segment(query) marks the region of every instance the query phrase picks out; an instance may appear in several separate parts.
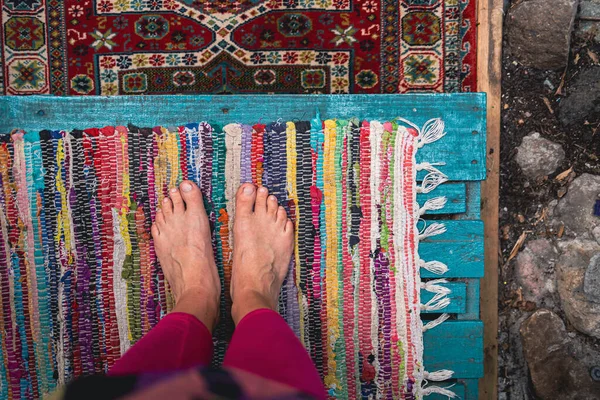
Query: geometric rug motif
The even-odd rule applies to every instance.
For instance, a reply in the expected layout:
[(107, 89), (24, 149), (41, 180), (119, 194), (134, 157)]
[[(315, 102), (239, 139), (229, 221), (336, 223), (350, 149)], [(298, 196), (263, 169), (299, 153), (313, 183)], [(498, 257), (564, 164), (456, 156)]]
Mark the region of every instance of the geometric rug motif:
[(476, 0), (126, 0), (5, 0), (3, 4), (0, 30), (3, 35), (0, 41), (0, 94), (115, 95), (194, 93), (399, 93), (419, 91), (432, 92), (468, 92), (476, 90)]
[[(417, 193), (428, 193), (447, 179), (435, 166), (438, 160), (416, 164), (415, 157), (418, 149), (445, 136), (443, 121), (433, 119), (420, 128), (406, 121), (319, 120), (308, 121), (238, 124), (217, 127), (205, 122), (176, 127), (135, 128), (122, 126), (70, 131), (15, 132), (0, 136), (0, 265), (9, 267), (0, 269), (0, 398), (35, 399), (77, 376), (105, 372), (132, 345), (149, 331), (174, 305), (155, 253), (150, 228), (158, 207), (170, 189), (186, 178), (197, 182), (203, 193), (210, 222), (215, 258), (222, 285), (221, 320), (214, 332), (216, 362), (222, 359), (234, 326), (229, 318), (234, 195), (241, 182), (267, 186), (295, 223), (295, 249), (279, 303), (279, 311), (311, 355), (331, 398), (372, 398), (415, 399), (431, 393), (449, 394), (444, 389), (425, 382), (450, 379), (451, 371), (426, 371), (423, 362), (423, 330), (433, 329), (447, 318), (446, 313), (423, 326), (420, 316), (421, 310), (440, 313), (450, 302), (443, 278), (421, 282), (420, 268), (443, 275), (448, 267), (434, 260), (421, 261), (418, 250), (420, 240), (445, 232), (443, 224), (430, 221), (425, 227), (420, 217), (427, 211), (443, 208), (447, 199), (437, 196), (418, 205)], [(432, 298), (421, 305), (421, 289), (434, 293)], [(415, 177), (418, 171), (428, 172), (419, 183)]]

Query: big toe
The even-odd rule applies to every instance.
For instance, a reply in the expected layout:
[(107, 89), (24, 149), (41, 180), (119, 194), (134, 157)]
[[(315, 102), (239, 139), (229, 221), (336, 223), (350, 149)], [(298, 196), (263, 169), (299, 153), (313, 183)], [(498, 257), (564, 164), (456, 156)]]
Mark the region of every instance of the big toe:
[(240, 186), (236, 195), (236, 212), (239, 216), (252, 214), (256, 198), (256, 189), (253, 184), (249, 183), (245, 183)]
[(180, 185), (180, 192), (182, 197), (185, 202), (186, 212), (191, 214), (198, 215), (206, 214), (204, 207), (202, 195), (201, 191), (195, 183), (188, 180), (184, 180)]

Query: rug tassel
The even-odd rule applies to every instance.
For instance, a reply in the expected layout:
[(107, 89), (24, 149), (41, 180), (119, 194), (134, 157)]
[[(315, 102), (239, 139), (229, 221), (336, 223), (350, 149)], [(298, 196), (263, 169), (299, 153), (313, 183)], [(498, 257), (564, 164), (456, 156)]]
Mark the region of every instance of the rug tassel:
[(437, 293), (426, 303), (421, 305), (421, 311), (427, 311), (432, 312), (441, 310), (447, 307), (451, 302), (450, 298), (446, 297), (448, 293)]
[(419, 240), (422, 240), (426, 238), (438, 235), (445, 233), (447, 229), (446, 228), (444, 224), (440, 223), (433, 223), (425, 228), (419, 235)]
[(442, 388), (438, 386), (429, 386), (427, 387), (422, 389), (422, 396), (426, 396), (434, 394), (438, 394), (444, 396), (446, 396), (451, 399), (458, 398), (458, 395), (452, 391), (446, 388)]
[(416, 188), (417, 193), (425, 194), (430, 192), (437, 188), (440, 185), (448, 181), (447, 176), (439, 171), (431, 172), (426, 175), (421, 184), (421, 185)]
[(447, 265), (441, 262), (437, 261), (431, 261), (425, 262), (424, 260), (420, 260), (419, 263), (420, 267), (428, 271), (437, 275), (441, 275), (444, 274), (449, 271), (449, 269)]
[(447, 198), (443, 196), (442, 197), (438, 197), (429, 199), (424, 203), (422, 207), (419, 208), (418, 213), (418, 217), (422, 216), (423, 215), (428, 211), (430, 211), (439, 210), (444, 208), (447, 202)]
[(424, 371), (424, 379), (428, 381), (434, 381), (438, 382), (447, 380), (452, 378), (454, 371), (443, 369), (441, 370), (431, 372)]
[(427, 291), (432, 293), (447, 294), (451, 293), (451, 291), (448, 287), (442, 286), (439, 284), (448, 283), (448, 281), (444, 279), (436, 279), (429, 281), (425, 282), (421, 282), (421, 289), (423, 289)]
[(444, 313), (439, 317), (434, 320), (430, 321), (426, 324), (423, 327), (423, 332), (430, 330), (438, 326), (444, 322), (449, 319), (450, 315), (446, 313)]
[(417, 144), (418, 148), (422, 148), (425, 145), (432, 143), (440, 139), (446, 135), (444, 122), (440, 118), (436, 118), (430, 120), (425, 123), (417, 140)]

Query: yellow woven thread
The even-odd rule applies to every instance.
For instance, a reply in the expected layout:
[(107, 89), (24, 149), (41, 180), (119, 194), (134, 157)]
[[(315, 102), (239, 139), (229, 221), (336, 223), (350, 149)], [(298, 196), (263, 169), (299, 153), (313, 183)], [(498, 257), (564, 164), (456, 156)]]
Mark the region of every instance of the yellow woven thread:
[[(336, 128), (336, 120), (326, 120), (324, 134), (324, 151), (323, 172), (324, 186), (326, 238), (326, 249), (338, 249), (337, 224), (337, 200), (335, 174)], [(326, 386), (341, 389), (340, 383), (336, 376), (337, 368), (334, 349), (339, 336), (339, 323), (338, 292), (339, 286), (337, 270), (337, 264), (338, 258), (337, 251), (327, 251), (325, 259), (326, 277), (327, 307), (328, 331), (327, 335), (328, 371), (325, 381)]]

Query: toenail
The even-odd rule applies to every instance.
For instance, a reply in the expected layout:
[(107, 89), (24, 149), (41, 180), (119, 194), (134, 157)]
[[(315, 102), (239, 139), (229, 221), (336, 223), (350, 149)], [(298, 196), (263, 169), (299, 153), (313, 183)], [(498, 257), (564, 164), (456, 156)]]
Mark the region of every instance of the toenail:
[(177, 192), (177, 188), (173, 188), (169, 191), (172, 193), (176, 193)]
[(163, 203), (168, 203), (169, 200), (166, 196), (163, 200)]
[(157, 208), (156, 211), (158, 213), (162, 212), (163, 211), (159, 208)]
[(243, 190), (243, 193), (248, 195), (253, 193), (254, 189), (254, 187), (250, 185), (246, 185)]
[(267, 192), (267, 188), (263, 186), (262, 186), (258, 189), (261, 193), (265, 193)]
[(188, 192), (192, 190), (192, 188), (191, 184), (190, 184), (186, 182), (181, 185), (182, 189), (184, 192)]

